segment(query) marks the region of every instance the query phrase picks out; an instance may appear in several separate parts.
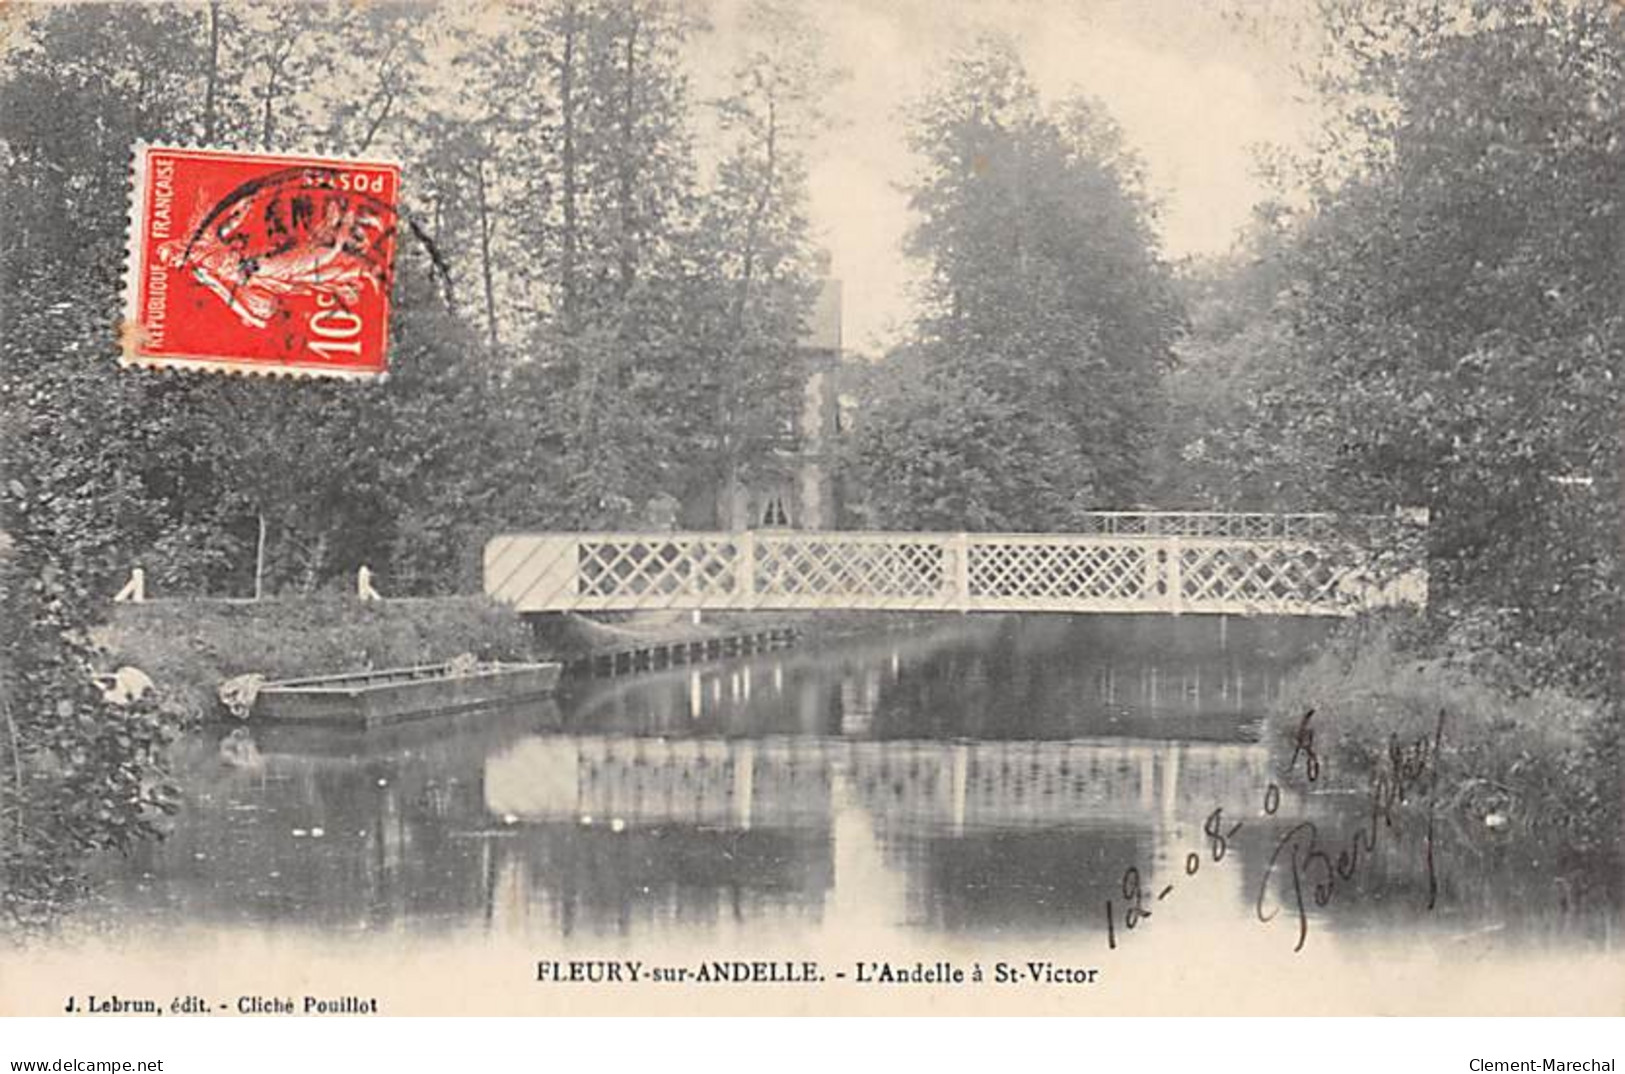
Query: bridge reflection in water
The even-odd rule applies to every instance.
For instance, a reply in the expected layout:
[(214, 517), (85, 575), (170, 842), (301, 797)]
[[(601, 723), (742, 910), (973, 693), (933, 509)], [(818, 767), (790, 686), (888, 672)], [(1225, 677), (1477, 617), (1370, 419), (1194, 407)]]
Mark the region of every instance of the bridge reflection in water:
[[(1188, 625), (1049, 621), (961, 620), (929, 635), (907, 634), (581, 686), (573, 697), (500, 719), (460, 717), (363, 738), (266, 727), (232, 739), (223, 765), (218, 734), (189, 741), (184, 769), (190, 801), (171, 840), (139, 851), (108, 896), (122, 928), (209, 922), (302, 930), (424, 933), (470, 929), (529, 937), (718, 930), (775, 940), (785, 928), (843, 928), (866, 922), (962, 931), (1024, 929), (1085, 933), (1101, 930), (1100, 902), (1130, 864), (1170, 875), (1201, 838), (1201, 820), (1214, 808), (1255, 816), (1269, 772), (1255, 717), (1304, 639), (1292, 628), (1232, 623), (1228, 649)], [(1228, 913), (1264, 857), (1252, 854), (1222, 884)]]
[(620, 829), (675, 823), (739, 830), (828, 826), (837, 802), (866, 811), (876, 825), (964, 831), (967, 826), (1017, 829), (1067, 823), (1132, 820), (1155, 810), (1171, 819), (1201, 808), (1254, 806), (1270, 777), (1265, 747), (1214, 744), (1091, 741), (959, 743), (809, 739), (738, 740), (579, 736), (537, 736), (524, 739), (488, 758), (483, 778), (487, 812), (503, 821), (600, 823)]

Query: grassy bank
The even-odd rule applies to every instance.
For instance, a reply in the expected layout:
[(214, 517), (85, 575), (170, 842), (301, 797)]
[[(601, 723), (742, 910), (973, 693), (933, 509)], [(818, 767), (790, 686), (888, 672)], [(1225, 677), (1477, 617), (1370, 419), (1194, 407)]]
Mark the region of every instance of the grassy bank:
[(224, 680), (247, 673), (284, 678), (437, 662), (468, 652), (482, 660), (516, 660), (578, 657), (639, 646), (790, 627), (807, 641), (917, 627), (925, 617), (882, 613), (707, 613), (697, 625), (687, 613), (651, 613), (599, 621), (571, 615), (539, 640), (513, 610), (478, 596), (364, 603), (337, 595), (249, 603), (168, 601), (120, 605), (96, 639), (107, 649), (107, 666), (133, 665), (152, 677), (165, 710), (190, 723), (217, 714), (217, 686)]
[[(1432, 739), (1443, 715), (1443, 733), (1437, 761), (1440, 783), (1434, 797), (1453, 842), (1464, 856), (1541, 878), (1568, 900), (1584, 894), (1589, 902), (1616, 895), (1619, 877), (1620, 790), (1617, 711), (1552, 690), (1519, 692), (1481, 660), (1472, 668), (1408, 650), (1393, 623), (1357, 620), (1328, 641), (1313, 659), (1285, 682), (1271, 722), (1281, 731), (1270, 743), (1283, 770), (1292, 758), (1298, 721), (1313, 708), (1314, 745), (1321, 762), (1321, 788), (1363, 792), (1389, 763), (1389, 746)], [(1294, 782), (1302, 783), (1301, 763)]]
[(111, 665), (134, 664), (153, 679), (165, 707), (190, 721), (214, 714), (217, 687), (222, 680), (249, 672), (280, 678), (443, 661), (467, 652), (483, 660), (522, 660), (531, 657), (531, 633), (511, 610), (480, 597), (363, 603), (350, 598), (331, 596), (247, 603), (181, 601), (120, 605), (97, 639), (107, 648)]

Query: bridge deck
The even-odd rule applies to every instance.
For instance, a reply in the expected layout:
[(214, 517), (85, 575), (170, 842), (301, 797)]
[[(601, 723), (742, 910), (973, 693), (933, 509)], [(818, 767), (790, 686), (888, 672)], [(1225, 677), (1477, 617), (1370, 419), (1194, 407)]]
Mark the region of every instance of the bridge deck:
[(754, 531), (739, 533), (541, 533), (498, 536), (484, 549), (485, 592), (523, 612), (677, 609), (760, 610), (831, 609), (917, 611), (1061, 612), (1341, 616), (1378, 604), (1424, 604), (1427, 582), (1419, 561), (1399, 563), (1339, 528), (1332, 516), (1170, 515), (1104, 513), (1114, 532), (1034, 534)]

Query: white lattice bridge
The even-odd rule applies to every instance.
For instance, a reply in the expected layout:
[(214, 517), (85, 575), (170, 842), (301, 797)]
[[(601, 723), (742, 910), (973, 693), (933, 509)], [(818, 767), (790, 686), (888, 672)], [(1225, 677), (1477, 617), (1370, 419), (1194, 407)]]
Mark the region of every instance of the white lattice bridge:
[(1341, 616), (1374, 606), (1421, 605), (1426, 601), (1426, 575), (1420, 551), (1423, 521), (1413, 515), (1349, 519), (1326, 515), (1102, 513), (1089, 517), (1087, 533), (1045, 534), (758, 531), (735, 533), (540, 533), (497, 536), (484, 549), (485, 592), (523, 612), (707, 609), (723, 610), (856, 609), (903, 611), (1122, 613)]

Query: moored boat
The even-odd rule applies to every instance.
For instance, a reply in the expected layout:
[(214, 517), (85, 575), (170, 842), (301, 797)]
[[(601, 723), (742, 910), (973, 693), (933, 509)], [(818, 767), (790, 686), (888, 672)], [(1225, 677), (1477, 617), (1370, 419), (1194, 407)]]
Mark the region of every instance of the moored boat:
[(249, 713), (252, 720), (296, 722), (369, 729), (436, 715), (500, 706), (552, 695), (563, 667), (557, 663), (503, 663), (471, 664), (461, 660), (439, 664), (267, 682), (258, 688)]

